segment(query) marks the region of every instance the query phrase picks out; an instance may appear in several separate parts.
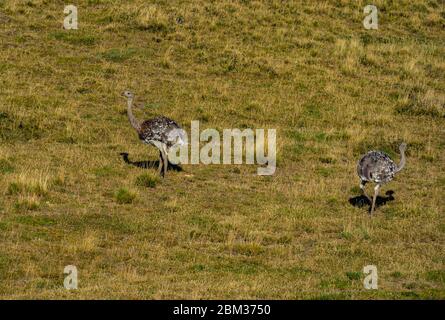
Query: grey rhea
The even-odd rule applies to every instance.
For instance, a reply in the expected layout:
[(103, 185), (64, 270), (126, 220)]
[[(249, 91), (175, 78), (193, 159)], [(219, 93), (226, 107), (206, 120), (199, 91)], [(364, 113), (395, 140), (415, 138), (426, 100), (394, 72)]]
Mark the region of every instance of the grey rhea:
[[(400, 162), (398, 165), (385, 153), (381, 151), (370, 151), (360, 159), (357, 165), (357, 173), (360, 178), (360, 187), (363, 193), (372, 203), (370, 214), (372, 215), (375, 209), (376, 198), (382, 185), (388, 183), (394, 178), (395, 174), (401, 170), (405, 166), (406, 160), (405, 151), (407, 146), (406, 143), (402, 143), (399, 147), (400, 153)], [(374, 195), (372, 201), (365, 191), (365, 186), (367, 182), (374, 182), (376, 185), (374, 189)]]
[(159, 116), (145, 121), (140, 121), (133, 115), (134, 94), (129, 91), (125, 91), (121, 94), (127, 99), (127, 113), (131, 126), (137, 131), (139, 138), (143, 143), (155, 146), (159, 149), (160, 155), (158, 170), (161, 176), (165, 176), (168, 166), (168, 154), (172, 146), (181, 145), (186, 144), (186, 137), (184, 132), (180, 126), (173, 120), (163, 116)]

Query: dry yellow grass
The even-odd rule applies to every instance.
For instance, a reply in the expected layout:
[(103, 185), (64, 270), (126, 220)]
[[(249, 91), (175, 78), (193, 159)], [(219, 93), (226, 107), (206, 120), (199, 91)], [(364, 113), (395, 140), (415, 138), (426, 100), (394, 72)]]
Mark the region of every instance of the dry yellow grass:
[[(64, 1), (28, 0), (0, 0), (0, 274), (0, 295), (4, 298), (185, 298), (358, 299), (445, 298), (444, 252), (445, 122), (445, 13), (442, 1), (373, 1), (379, 9), (379, 30), (365, 30), (362, 26), (364, 1), (192, 1), (132, 1), (78, 0), (79, 30), (62, 30)], [(273, 177), (256, 176), (256, 166), (236, 165), (186, 165), (183, 172), (169, 171), (166, 180), (154, 180), (155, 168), (143, 169), (125, 163), (119, 153), (127, 152), (131, 161), (156, 160), (158, 151), (140, 144), (126, 117), (124, 100), (118, 95), (125, 89), (132, 89), (147, 107), (136, 111), (139, 119), (161, 114), (174, 118), (189, 129), (190, 120), (200, 120), (201, 128), (277, 128), (278, 169)], [(397, 146), (402, 141), (408, 142), (408, 165), (382, 192), (393, 189), (395, 199), (378, 208), (375, 218), (369, 219), (366, 209), (352, 206), (347, 200), (359, 194), (355, 163), (366, 150), (381, 149), (398, 161)], [(76, 265), (79, 271), (79, 290), (69, 292), (63, 288), (63, 270), (65, 265)], [(370, 264), (378, 266), (379, 290), (364, 290), (362, 267)]]

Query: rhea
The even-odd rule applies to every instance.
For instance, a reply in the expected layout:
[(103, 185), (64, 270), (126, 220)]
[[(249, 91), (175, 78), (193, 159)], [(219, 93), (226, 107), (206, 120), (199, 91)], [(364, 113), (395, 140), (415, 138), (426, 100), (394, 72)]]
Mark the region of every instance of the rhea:
[[(381, 151), (370, 151), (359, 160), (357, 167), (357, 172), (360, 179), (360, 187), (363, 193), (372, 204), (371, 208), (370, 215), (374, 213), (377, 196), (382, 185), (388, 183), (394, 178), (395, 174), (402, 170), (406, 162), (405, 149), (406, 151), (406, 143), (402, 143), (399, 147), (400, 155), (400, 162), (398, 165), (385, 153)], [(365, 185), (369, 182), (373, 182), (376, 184), (374, 190), (374, 195), (372, 201), (365, 191)]]
[(170, 149), (174, 146), (186, 144), (186, 139), (185, 134), (181, 127), (173, 120), (164, 116), (160, 116), (144, 121), (140, 121), (133, 115), (133, 107), (135, 96), (133, 93), (127, 90), (121, 94), (127, 99), (127, 113), (130, 123), (137, 133), (141, 141), (146, 144), (155, 146), (159, 151), (159, 162), (158, 171), (161, 176), (164, 177), (167, 171), (169, 161), (168, 160), (168, 156)]

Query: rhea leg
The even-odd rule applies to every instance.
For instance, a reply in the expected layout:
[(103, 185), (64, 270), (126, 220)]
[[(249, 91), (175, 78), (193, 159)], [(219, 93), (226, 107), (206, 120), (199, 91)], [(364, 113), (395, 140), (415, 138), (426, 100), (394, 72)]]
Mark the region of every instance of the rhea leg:
[(368, 181), (362, 180), (360, 182), (360, 188), (362, 193), (369, 201), (370, 202), (372, 201), (370, 197), (366, 194), (365, 187), (365, 186), (367, 182)]
[(372, 216), (373, 213), (375, 209), (376, 199), (378, 195), (379, 191), (381, 187), (379, 184), (377, 184), (374, 189), (374, 195), (373, 199), (372, 204), (370, 215)]
[(158, 172), (161, 176), (162, 174), (162, 168), (164, 160), (163, 159), (163, 155), (161, 150), (158, 151), (160, 151), (159, 154), (159, 159)]
[(162, 148), (163, 150), (163, 158), (164, 162), (163, 167), (164, 171), (163, 175), (165, 178), (166, 172), (167, 174), (168, 164), (168, 159), (166, 147), (164, 144)]

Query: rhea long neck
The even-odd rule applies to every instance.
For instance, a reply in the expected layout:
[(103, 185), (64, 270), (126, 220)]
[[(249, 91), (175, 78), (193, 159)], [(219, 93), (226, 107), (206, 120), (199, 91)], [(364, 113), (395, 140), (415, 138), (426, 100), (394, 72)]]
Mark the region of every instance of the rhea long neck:
[(406, 161), (405, 151), (404, 149), (400, 149), (400, 154), (401, 156), (400, 163), (398, 164), (396, 172), (398, 172), (403, 169), (404, 165), (405, 167)]
[(127, 114), (130, 122), (134, 129), (138, 132), (140, 132), (141, 128), (141, 124), (140, 123), (136, 118), (133, 113), (132, 109), (133, 103), (133, 98), (128, 98), (127, 105)]

